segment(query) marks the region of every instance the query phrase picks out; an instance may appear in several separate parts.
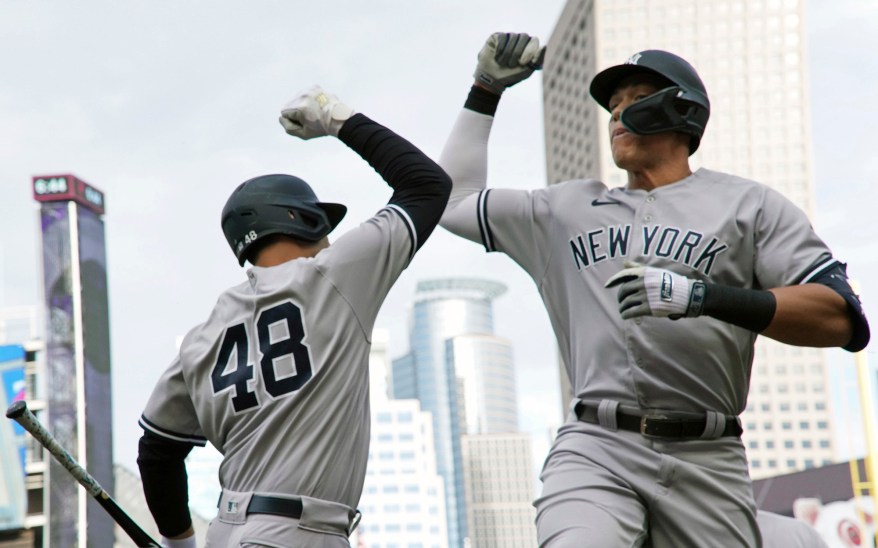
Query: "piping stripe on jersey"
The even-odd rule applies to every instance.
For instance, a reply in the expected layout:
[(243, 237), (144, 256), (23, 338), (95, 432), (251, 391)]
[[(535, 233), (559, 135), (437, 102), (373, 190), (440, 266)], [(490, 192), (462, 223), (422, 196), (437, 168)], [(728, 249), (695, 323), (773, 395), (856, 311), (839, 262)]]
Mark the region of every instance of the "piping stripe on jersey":
[(395, 204), (388, 204), (386, 208), (391, 210), (398, 214), (403, 221), (408, 231), (412, 247), (409, 258), (410, 262), (412, 260), (418, 248), (417, 235), (413, 221), (405, 210), (401, 207)]
[(488, 224), (487, 211), (487, 199), (491, 189), (480, 191), (477, 204), (477, 217), (482, 240), (487, 252), (497, 251), (494, 245), (493, 235)]
[(832, 268), (838, 265), (839, 261), (830, 256), (829, 258), (815, 266), (807, 273), (799, 283), (801, 284), (805, 284), (810, 282)]
[(189, 443), (202, 447), (206, 445), (207, 440), (204, 436), (185, 435), (162, 428), (152, 423), (142, 415), (138, 422), (141, 427), (161, 437), (180, 442)]

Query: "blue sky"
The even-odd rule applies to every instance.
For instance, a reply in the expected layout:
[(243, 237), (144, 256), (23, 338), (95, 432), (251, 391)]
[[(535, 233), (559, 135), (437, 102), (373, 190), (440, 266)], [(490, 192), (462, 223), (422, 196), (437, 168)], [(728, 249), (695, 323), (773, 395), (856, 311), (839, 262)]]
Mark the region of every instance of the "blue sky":
[[(345, 202), (351, 207), (342, 232), (384, 205), (391, 192), (365, 162), (332, 138), (303, 142), (288, 137), (275, 121), (280, 107), (298, 91), (317, 82), (352, 106), (407, 137), (436, 158), (470, 85), (477, 52), (486, 36), (496, 30), (527, 31), (547, 39), (563, 6), (562, 0), (493, 2), (453, 0), (406, 3), (389, 1), (308, 3), (269, 1), (244, 5), (227, 1), (174, 3), (162, 0), (148, 3), (4, 3), (0, 8), (0, 220), (0, 306), (30, 305), (40, 301), (37, 212), (28, 187), (31, 175), (71, 172), (105, 191), (114, 377), (115, 460), (133, 468), (139, 429), (135, 423), (155, 380), (173, 356), (176, 338), (206, 316), (220, 291), (244, 278), (219, 231), (219, 212), (230, 191), (242, 180), (264, 173), (288, 172), (308, 180), (323, 200)], [(878, 243), (874, 221), (878, 192), (878, 159), (873, 132), (878, 125), (878, 78), (872, 53), (878, 50), (878, 35), (871, 26), (878, 18), (878, 4), (846, 0), (829, 3), (809, 0), (807, 18), (817, 196), (816, 227), (862, 285), (864, 301), (873, 318), (877, 317)], [(514, 341), (523, 427), (544, 439), (561, 418), (554, 337), (532, 281), (506, 257), (486, 254), (478, 247), (438, 229), (386, 300), (377, 325), (391, 329), (391, 356), (405, 353), (408, 311), (417, 281), (430, 277), (483, 276), (506, 283), (510, 289), (495, 304), (497, 333)], [(511, 89), (500, 105), (491, 145), (491, 185), (530, 189), (545, 184), (540, 81), (533, 79)], [(832, 350), (831, 359), (837, 374), (853, 370), (851, 356)]]

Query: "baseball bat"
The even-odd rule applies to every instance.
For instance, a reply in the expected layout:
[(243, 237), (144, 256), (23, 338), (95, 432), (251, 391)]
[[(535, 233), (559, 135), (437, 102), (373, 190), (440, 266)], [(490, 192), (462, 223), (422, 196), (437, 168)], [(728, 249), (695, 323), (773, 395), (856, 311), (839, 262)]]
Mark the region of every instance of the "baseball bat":
[(6, 414), (8, 418), (16, 421), (26, 430), (62, 464), (65, 468), (107, 512), (135, 543), (139, 547), (150, 547), (161, 548), (131, 517), (126, 514), (116, 502), (100, 485), (60, 444), (27, 407), (26, 401), (17, 401), (8, 407)]

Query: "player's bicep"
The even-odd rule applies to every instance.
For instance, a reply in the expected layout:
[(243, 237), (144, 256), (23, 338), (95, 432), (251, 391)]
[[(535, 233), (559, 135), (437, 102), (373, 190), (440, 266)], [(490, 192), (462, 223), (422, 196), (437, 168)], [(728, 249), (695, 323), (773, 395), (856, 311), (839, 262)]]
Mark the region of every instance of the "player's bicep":
[(766, 289), (807, 283), (811, 276), (835, 263), (830, 251), (824, 242), (817, 236), (804, 212), (787, 199), (775, 191), (767, 189), (754, 226), (755, 278), (760, 287)]
[(539, 191), (526, 191), (506, 189), (489, 189), (480, 194), (477, 206), (477, 215), (481, 241), (488, 252), (500, 251), (508, 255), (535, 278), (543, 272), (551, 254), (550, 242), (552, 221), (552, 216), (546, 193)]
[(472, 191), (456, 195), (454, 190), (440, 221), (440, 225), (451, 233), (476, 243), (483, 244), (482, 233), (479, 227), (478, 206), (484, 192)]
[(201, 446), (205, 445), (207, 441), (200, 426), (195, 409), (183, 377), (181, 362), (178, 356), (158, 381), (139, 420), (139, 424), (143, 429), (167, 440)]

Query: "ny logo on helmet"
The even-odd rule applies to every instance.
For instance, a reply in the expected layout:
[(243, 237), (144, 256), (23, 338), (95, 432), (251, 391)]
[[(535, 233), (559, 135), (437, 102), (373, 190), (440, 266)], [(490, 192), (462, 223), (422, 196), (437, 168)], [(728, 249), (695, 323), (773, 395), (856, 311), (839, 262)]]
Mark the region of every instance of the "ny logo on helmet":
[(635, 65), (638, 64), (639, 59), (642, 57), (642, 53), (637, 53), (628, 58), (625, 64), (631, 64)]

